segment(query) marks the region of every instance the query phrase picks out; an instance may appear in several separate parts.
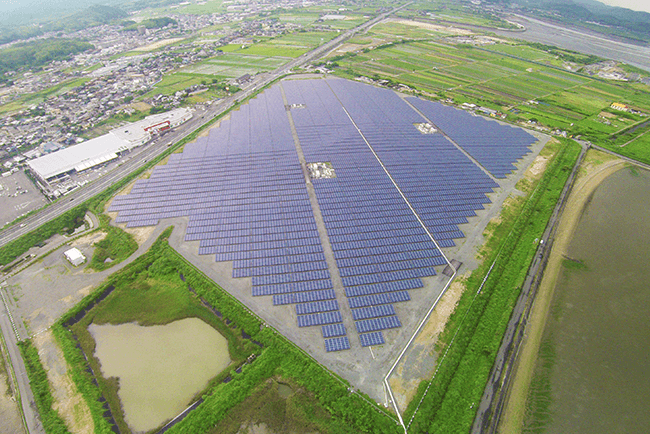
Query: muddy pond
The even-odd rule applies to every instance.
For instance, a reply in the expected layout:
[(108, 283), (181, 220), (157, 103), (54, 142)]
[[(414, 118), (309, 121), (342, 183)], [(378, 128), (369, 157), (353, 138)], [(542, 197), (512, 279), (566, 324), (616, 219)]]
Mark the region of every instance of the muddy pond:
[(126, 422), (134, 432), (144, 432), (155, 428), (178, 415), (191, 403), (192, 397), (206, 387), (209, 381), (230, 363), (227, 340), (213, 328), (198, 318), (188, 318), (162, 326), (142, 326), (132, 323), (117, 325), (90, 325), (89, 329), (96, 342), (95, 355), (101, 363), (102, 374), (106, 378), (115, 377), (119, 379), (119, 396), (124, 410)]
[(650, 320), (650, 171), (625, 168), (607, 177), (590, 197), (571, 240), (555, 290), (545, 329), (528, 401), (524, 433), (650, 433), (650, 413), (647, 406), (650, 401)]

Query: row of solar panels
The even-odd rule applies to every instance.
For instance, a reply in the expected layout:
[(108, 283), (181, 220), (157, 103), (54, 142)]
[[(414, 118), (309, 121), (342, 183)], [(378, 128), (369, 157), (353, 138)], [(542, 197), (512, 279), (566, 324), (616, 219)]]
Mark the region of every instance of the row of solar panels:
[(275, 256), (249, 259), (235, 260), (233, 263), (233, 268), (239, 268), (258, 267), (279, 265), (286, 264), (294, 264), (308, 262), (326, 261), (323, 253), (313, 253), (309, 254), (290, 256)]
[(346, 277), (342, 277), (343, 284), (346, 288), (354, 286), (367, 285), (377, 283), (385, 283), (395, 281), (399, 281), (437, 275), (433, 267), (427, 267), (425, 268), (421, 268), (405, 270), (400, 270), (388, 272), (380, 272), (375, 274), (357, 275)]
[(355, 326), (359, 334), (363, 333), (370, 332), (378, 331), (388, 329), (401, 327), (401, 323), (397, 316), (386, 316), (384, 317), (375, 318), (359, 321), (355, 321)]
[[(388, 215), (388, 211), (382, 210), (374, 212), (370, 209), (358, 211), (351, 209), (343, 213), (327, 215), (323, 214), (323, 218), (328, 224), (332, 221), (342, 221), (364, 219), (369, 219)], [(477, 214), (471, 209), (467, 210), (459, 211), (438, 211), (434, 214), (436, 218), (472, 217)], [(404, 210), (402, 215), (409, 215)], [(429, 212), (433, 212), (431, 209)]]
[(255, 286), (259, 286), (272, 284), (297, 282), (328, 279), (330, 278), (328, 270), (314, 270), (316, 271), (294, 272), (290, 274), (277, 275), (252, 276), (252, 284)]
[[(213, 247), (212, 253), (225, 253), (251, 251), (260, 251), (258, 250), (270, 251), (287, 248), (296, 248), (295, 252), (313, 253), (323, 251), (319, 241), (313, 238), (304, 238), (253, 243), (242, 240), (238, 243), (215, 246), (213, 245), (220, 241), (218, 239), (210, 240), (202, 240), (202, 247)], [(192, 240), (193, 234), (184, 238), (188, 241)]]
[[(339, 268), (343, 268), (355, 266), (361, 266), (373, 264), (391, 263), (397, 261), (415, 261), (423, 259), (428, 259), (433, 261), (433, 259), (442, 255), (438, 250), (417, 250), (419, 251), (397, 252), (393, 252), (390, 256), (378, 255), (367, 256), (347, 258), (341, 258), (336, 261)], [(426, 266), (437, 265), (443, 265), (438, 263), (433, 263)]]
[[(330, 235), (329, 238), (331, 242), (336, 243), (353, 242), (371, 240), (378, 240), (386, 238), (400, 237), (419, 236), (426, 234), (421, 226), (419, 227), (406, 229), (369, 231), (363, 232), (353, 232), (349, 234), (335, 235)], [(447, 225), (438, 227), (436, 233), (442, 234), (451, 232), (456, 233), (458, 231), (456, 226)]]
[(304, 230), (299, 230), (299, 228), (294, 228), (294, 231), (290, 231), (291, 228), (285, 231), (270, 231), (266, 233), (255, 235), (241, 231), (209, 231), (190, 234), (186, 234), (186, 240), (213, 240), (205, 245), (222, 245), (248, 243), (254, 244), (261, 243), (271, 243), (279, 241), (281, 242), (306, 238), (313, 238), (318, 237), (318, 232), (314, 225), (310, 228), (304, 228)]
[[(345, 231), (349, 230), (364, 231), (374, 231), (374, 227), (384, 227), (384, 225), (396, 224), (405, 224), (411, 227), (421, 226), (411, 212), (411, 215), (404, 215), (378, 216), (371, 218), (358, 218), (334, 221), (329, 221), (328, 225), (331, 229), (333, 235), (339, 234), (336, 231)], [(467, 217), (441, 218), (428, 218), (424, 217), (423, 221), (431, 222), (433, 226), (452, 224), (463, 224), (468, 222)]]
[(326, 300), (324, 301), (317, 301), (305, 303), (296, 304), (296, 311), (297, 315), (301, 315), (333, 311), (339, 311), (339, 306), (337, 300)]
[[(459, 199), (450, 197), (445, 199), (423, 198), (419, 203), (433, 209), (444, 207), (450, 207), (474, 205), (482, 208), (483, 203), (487, 203), (485, 199), (467, 198), (461, 198)], [(391, 210), (393, 206), (399, 206), (400, 208), (404, 201), (402, 198), (396, 199), (387, 198), (382, 200), (381, 198), (370, 198), (360, 195), (353, 199), (360, 209), (376, 206), (381, 206)], [(349, 208), (349, 201), (339, 198), (339, 200), (324, 203), (321, 207), (324, 213), (334, 213), (339, 212), (343, 209)]]
[(361, 265), (346, 267), (339, 267), (340, 276), (345, 278), (353, 276), (367, 275), (394, 272), (403, 270), (420, 269), (426, 269), (426, 268), (444, 264), (445, 262), (443, 258), (439, 257), (431, 258), (432, 257), (422, 258), (422, 259), (387, 262), (376, 264)]
[[(241, 178), (228, 182), (218, 178), (206, 178), (199, 187), (174, 177), (170, 174), (169, 187), (173, 188), (168, 197), (175, 199), (179, 199), (188, 194), (195, 198), (222, 200), (231, 200), (235, 199), (244, 200), (254, 198), (275, 197), (285, 192), (288, 197), (304, 192), (304, 186), (298, 183), (294, 176), (277, 180), (284, 183), (281, 189), (278, 185), (272, 185), (268, 179), (257, 182), (251, 182), (250, 178)], [(119, 204), (134, 202), (133, 199), (140, 197), (144, 202), (151, 202), (153, 197), (163, 197), (161, 190), (152, 190), (153, 184), (139, 189), (132, 193), (131, 200), (121, 200)], [(201, 176), (195, 176), (194, 183), (200, 180)], [(165, 180), (158, 180), (159, 184)], [(163, 186), (157, 185), (157, 189)]]
[(206, 220), (198, 221), (193, 217), (187, 228), (187, 233), (191, 233), (200, 232), (206, 230), (219, 230), (229, 234), (232, 231), (245, 231), (250, 234), (255, 235), (286, 230), (287, 228), (298, 229), (304, 228), (311, 229), (316, 228), (315, 221), (313, 216), (301, 217), (292, 217), (282, 212), (283, 218), (274, 220), (263, 220), (261, 219), (253, 221), (245, 219), (234, 219), (229, 223), (223, 223), (217, 218), (210, 222)]
[(349, 340), (347, 336), (339, 337), (325, 339), (325, 348), (327, 352), (338, 351), (350, 349), (350, 345)]
[(430, 251), (432, 257), (441, 255), (432, 241), (425, 241), (425, 242), (402, 244), (396, 244), (374, 247), (370, 247), (354, 250), (334, 250), (335, 259), (372, 256), (379, 255), (390, 255), (403, 252), (418, 251)]
[(304, 262), (293, 264), (284, 264), (273, 266), (242, 268), (234, 268), (232, 276), (235, 278), (248, 277), (289, 274), (296, 273), (320, 270), (327, 270), (327, 263), (324, 261), (318, 261), (314, 262)]
[(403, 291), (412, 289), (421, 288), (423, 284), (419, 277), (417, 278), (413, 278), (395, 281), (374, 283), (365, 285), (346, 287), (344, 292), (350, 301), (352, 297), (373, 295), (390, 292)]
[(216, 253), (218, 248), (213, 246), (199, 247), (199, 254), (214, 254), (217, 262), (255, 259), (267, 257), (292, 257), (296, 255), (306, 255), (323, 252), (322, 244), (314, 244), (312, 245), (308, 245), (289, 247), (276, 248), (268, 250), (246, 250)]
[(295, 292), (310, 291), (333, 288), (331, 281), (329, 278), (319, 280), (295, 281), (290, 282), (255, 285), (252, 288), (252, 296), (282, 294)]
[(411, 297), (407, 291), (395, 291), (393, 292), (387, 292), (378, 294), (366, 295), (364, 296), (348, 297), (348, 305), (352, 308), (356, 308), (401, 302), (410, 301)]
[[(316, 290), (299, 292), (287, 293), (273, 295), (272, 299), (273, 301), (273, 305), (282, 305), (300, 303), (334, 299), (337, 298), (333, 289), (328, 289), (326, 290)], [(253, 288), (254, 291), (257, 288)]]
[(331, 312), (325, 312), (302, 315), (297, 315), (297, 323), (299, 327), (307, 327), (317, 325), (322, 325), (342, 322), (342, 317), (340, 311), (335, 311)]

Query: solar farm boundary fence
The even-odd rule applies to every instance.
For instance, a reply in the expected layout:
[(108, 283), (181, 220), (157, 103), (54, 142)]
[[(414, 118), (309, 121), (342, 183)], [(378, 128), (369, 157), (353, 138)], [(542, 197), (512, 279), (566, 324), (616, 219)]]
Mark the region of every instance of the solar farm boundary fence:
[[(454, 279), (457, 273), (456, 269), (449, 260), (416, 211), (406, 197), (396, 182), (375, 151), (338, 97), (336, 96), (343, 110), (356, 130), (368, 147), (400, 195), (420, 224), (428, 236), (442, 254), (443, 257), (454, 272), (447, 282), (441, 292), (435, 300), (425, 316), (420, 322), (418, 326), (402, 350), (384, 378), (383, 383), (401, 425), (406, 433), (408, 428), (405, 425), (395, 398), (389, 383), (389, 379), (392, 374), (415, 338), (422, 328), (440, 299), (446, 292), (449, 286)], [(336, 94), (332, 88), (332, 93)]]
[[(280, 337), (286, 342), (291, 345), (314, 363), (318, 365), (332, 377), (348, 388), (351, 392), (356, 394), (378, 412), (390, 418), (403, 425), (398, 412), (399, 421), (394, 419), (394, 417), (379, 406), (378, 403), (372, 401), (362, 394), (357, 392), (350, 384), (319, 362), (311, 355), (285, 336), (274, 327), (270, 325), (262, 318), (250, 309), (242, 302), (217, 284), (221, 290), (225, 294), (235, 302), (240, 305), (250, 314), (258, 319), (264, 325), (272, 330), (276, 335)], [(173, 248), (169, 249), (181, 260), (210, 282), (215, 282), (201, 270), (193, 265), (193, 264)]]

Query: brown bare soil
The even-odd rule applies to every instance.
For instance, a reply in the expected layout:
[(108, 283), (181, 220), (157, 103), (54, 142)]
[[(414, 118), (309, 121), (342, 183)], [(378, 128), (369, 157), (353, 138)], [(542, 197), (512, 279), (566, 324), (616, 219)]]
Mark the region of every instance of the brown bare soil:
[(79, 238), (75, 240), (71, 243), (71, 246), (91, 245), (91, 246), (103, 240), (107, 235), (107, 233), (102, 231), (98, 231)]
[(146, 227), (128, 228), (124, 228), (124, 230), (134, 236), (136, 243), (140, 246), (147, 240), (151, 237), (157, 226), (148, 226)]
[[(412, 344), (412, 349), (407, 357), (398, 366), (395, 373), (389, 380), (391, 388), (400, 408), (404, 409), (413, 398), (421, 381), (431, 377), (434, 366), (431, 362), (435, 357), (435, 346), (450, 316), (453, 312), (465, 288), (466, 274), (458, 277), (449, 287), (438, 303), (428, 320)], [(410, 374), (405, 375), (406, 371), (412, 372), (415, 368), (423, 375), (417, 376)], [(421, 366), (427, 366), (424, 370)]]

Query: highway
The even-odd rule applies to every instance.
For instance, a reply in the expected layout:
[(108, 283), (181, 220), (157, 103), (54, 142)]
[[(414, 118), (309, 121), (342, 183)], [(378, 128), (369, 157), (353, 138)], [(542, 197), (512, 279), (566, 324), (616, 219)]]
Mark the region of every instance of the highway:
[[(45, 223), (59, 216), (110, 187), (166, 151), (169, 143), (177, 143), (198, 129), (211, 122), (216, 117), (227, 112), (236, 105), (278, 79), (290, 73), (293, 68), (300, 67), (328, 53), (357, 33), (364, 31), (410, 4), (408, 2), (358, 26), (343, 33), (332, 40), (297, 58), (269, 73), (261, 74), (243, 87), (241, 91), (212, 105), (206, 109), (195, 110), (192, 119), (159, 137), (140, 149), (135, 150), (122, 160), (121, 164), (109, 173), (61, 198), (56, 202), (36, 212), (22, 221), (20, 225), (11, 226), (0, 233), (0, 247), (36, 229)], [(21, 395), (21, 405), (25, 416), (26, 428), (29, 433), (40, 434), (45, 432), (37, 412), (24, 364), (17, 347), (18, 337), (12, 324), (13, 320), (10, 310), (3, 300), (0, 316), (0, 329), (6, 341), (10, 358)]]

